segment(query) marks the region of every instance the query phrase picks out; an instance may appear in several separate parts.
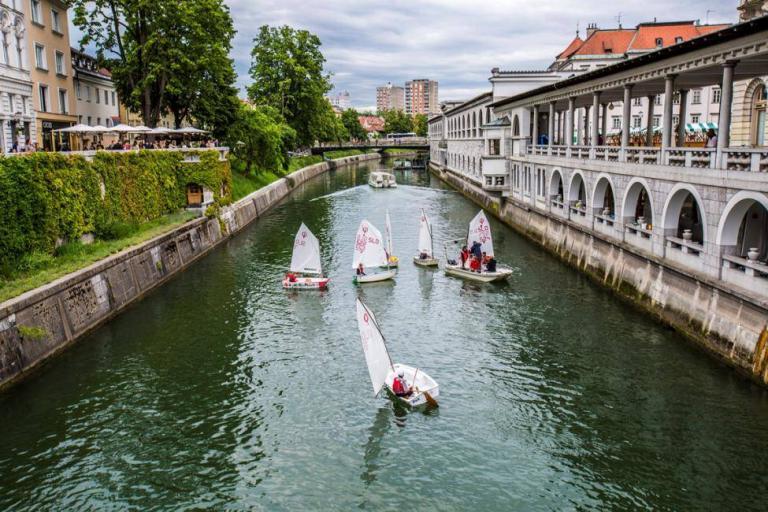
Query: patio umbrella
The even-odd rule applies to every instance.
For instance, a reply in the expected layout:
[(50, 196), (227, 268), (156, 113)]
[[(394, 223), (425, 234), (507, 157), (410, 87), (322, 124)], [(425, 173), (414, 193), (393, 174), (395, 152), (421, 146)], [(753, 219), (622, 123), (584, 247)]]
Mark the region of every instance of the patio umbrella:
[(134, 133), (133, 131), (133, 127), (130, 126), (122, 123), (121, 123), (111, 127), (108, 131), (112, 132), (125, 133)]
[(186, 128), (176, 129), (178, 130), (173, 130), (173, 133), (180, 134), (201, 134), (208, 133), (208, 131), (192, 127), (184, 127)]
[(78, 133), (78, 134), (94, 132), (94, 127), (89, 126), (84, 124), (76, 124), (71, 126), (54, 130), (54, 132), (67, 133)]
[(132, 127), (130, 131), (132, 133), (148, 133), (152, 131), (152, 129), (146, 126), (140, 125), (141, 126)]
[(157, 135), (166, 135), (173, 132), (173, 131), (167, 128), (163, 127), (157, 127), (153, 129), (152, 129), (149, 133)]

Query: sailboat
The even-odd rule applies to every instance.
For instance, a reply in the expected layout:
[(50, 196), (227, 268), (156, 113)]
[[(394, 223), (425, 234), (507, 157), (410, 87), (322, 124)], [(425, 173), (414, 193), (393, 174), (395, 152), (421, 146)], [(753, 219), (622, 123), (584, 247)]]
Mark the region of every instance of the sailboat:
[(295, 237), (290, 269), (283, 279), (283, 287), (287, 289), (300, 290), (322, 290), (326, 289), (330, 279), (322, 276), (322, 267), (320, 257), (320, 248), (319, 241), (307, 227), (302, 223)]
[[(394, 278), (397, 273), (397, 269), (388, 267), (387, 256), (381, 234), (376, 227), (366, 220), (363, 220), (358, 229), (355, 240), (355, 244), (352, 268), (357, 272), (353, 280), (356, 284), (376, 282), (382, 281)], [(380, 267), (386, 267), (386, 269), (375, 273), (367, 273), (370, 271), (380, 270)], [(359, 273), (361, 266), (364, 273)]]
[[(391, 396), (409, 406), (414, 407), (426, 404), (437, 405), (435, 398), (439, 396), (439, 387), (436, 381), (421, 369), (401, 364), (394, 364), (388, 352), (383, 335), (373, 314), (361, 300), (357, 298), (356, 303), (357, 320), (363, 349), (373, 388), (374, 396), (378, 396), (382, 389), (386, 390)], [(406, 396), (396, 396), (392, 390), (394, 379), (401, 370), (404, 374), (406, 385), (412, 388), (412, 392)]]
[(394, 256), (393, 250), (392, 231), (390, 215), (388, 209), (385, 214), (385, 226), (386, 248), (386, 252), (388, 260), (388, 267), (399, 267), (399, 258), (396, 256)]
[[(445, 267), (446, 274), (471, 280), (483, 282), (503, 281), (513, 274), (511, 269), (497, 266), (495, 271), (490, 272), (486, 270), (481, 266), (481, 271), (471, 271), (468, 264), (463, 267), (460, 261), (456, 262), (448, 259), (447, 248), (446, 242), (446, 257), (448, 262)], [(466, 240), (467, 247), (471, 248), (473, 243), (477, 242), (481, 244), (481, 249), (483, 253), (493, 257), (494, 253), (490, 225), (487, 218), (482, 210), (470, 222), (468, 233)], [(461, 239), (452, 241), (453, 243), (464, 242), (464, 240)]]
[(431, 224), (423, 209), (422, 208), (421, 213), (418, 241), (418, 253), (414, 258), (414, 264), (425, 267), (432, 267), (438, 265), (438, 259), (434, 257), (434, 246), (432, 236)]

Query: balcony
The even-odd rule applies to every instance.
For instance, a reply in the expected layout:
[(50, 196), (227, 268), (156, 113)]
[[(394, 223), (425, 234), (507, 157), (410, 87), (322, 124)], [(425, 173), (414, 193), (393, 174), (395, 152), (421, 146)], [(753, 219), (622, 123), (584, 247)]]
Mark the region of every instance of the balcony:
[(505, 191), (506, 185), (509, 174), (506, 158), (502, 156), (483, 156), (481, 160), (483, 180), (483, 189), (489, 191)]
[(768, 265), (762, 262), (754, 261), (736, 256), (730, 255), (723, 255), (722, 260), (723, 264), (722, 269), (722, 280), (748, 290), (759, 293), (764, 296), (768, 295)]

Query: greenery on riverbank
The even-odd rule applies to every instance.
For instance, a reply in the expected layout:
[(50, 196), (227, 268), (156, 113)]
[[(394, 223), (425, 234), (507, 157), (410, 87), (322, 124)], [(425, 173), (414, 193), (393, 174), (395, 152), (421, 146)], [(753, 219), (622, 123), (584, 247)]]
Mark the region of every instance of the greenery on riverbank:
[(0, 302), (7, 300), (59, 278), (71, 272), (78, 270), (129, 247), (134, 246), (167, 232), (198, 216), (195, 212), (183, 211), (163, 216), (141, 224), (123, 226), (123, 237), (113, 240), (97, 240), (87, 245), (76, 241), (58, 247), (52, 254), (37, 252), (26, 255), (9, 274), (0, 279)]

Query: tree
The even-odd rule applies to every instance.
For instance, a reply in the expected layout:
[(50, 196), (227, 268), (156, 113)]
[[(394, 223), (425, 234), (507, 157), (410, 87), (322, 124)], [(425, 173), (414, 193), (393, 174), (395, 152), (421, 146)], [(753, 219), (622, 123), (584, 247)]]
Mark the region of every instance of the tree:
[(324, 96), (331, 88), (330, 77), (324, 70), (325, 59), (320, 50), (321, 43), (318, 37), (305, 30), (297, 30), (287, 26), (277, 27), (261, 26), (258, 36), (254, 40), (250, 73), (253, 82), (248, 89), (249, 98), (257, 105), (269, 105), (277, 108), (297, 134), (297, 142), (303, 146), (309, 146), (318, 138), (316, 128), (328, 129), (327, 119), (320, 119), (327, 116), (328, 102)]
[(367, 133), (360, 123), (359, 118), (360, 114), (354, 109), (348, 109), (342, 113), (341, 120), (347, 131), (351, 140), (360, 140), (362, 141), (367, 140)]
[(350, 135), (341, 118), (337, 117), (330, 103), (324, 100), (324, 104), (315, 118), (311, 129), (314, 139), (321, 142), (342, 142), (350, 139)]
[(417, 136), (422, 137), (427, 137), (427, 123), (428, 119), (426, 114), (415, 114), (412, 119), (412, 130)]
[[(149, 2), (145, 0), (70, 0), (69, 4), (73, 9), (73, 22), (83, 33), (80, 43), (81, 47), (95, 45), (98, 61), (110, 69), (117, 91), (126, 107), (140, 112), (146, 125), (154, 127), (168, 106), (167, 95), (169, 86), (178, 99), (186, 94), (178, 84), (197, 82), (200, 69), (209, 63), (206, 53), (210, 51), (216, 66), (222, 65), (221, 52), (228, 53), (234, 31), (228, 9), (221, 0), (177, 0), (173, 2)], [(177, 105), (179, 113), (187, 109), (186, 105)]]
[(295, 133), (293, 129), (287, 125), (277, 110), (268, 106), (257, 106), (241, 105), (236, 112), (235, 120), (228, 133), (228, 142), (235, 156), (245, 163), (245, 173), (250, 174), (254, 169), (279, 171), (287, 168), (288, 158), (287, 154), (288, 148), (292, 146)]
[(404, 112), (397, 110), (387, 110), (378, 114), (385, 119), (384, 132), (387, 133), (406, 133), (411, 131), (412, 127), (412, 123), (410, 117)]

